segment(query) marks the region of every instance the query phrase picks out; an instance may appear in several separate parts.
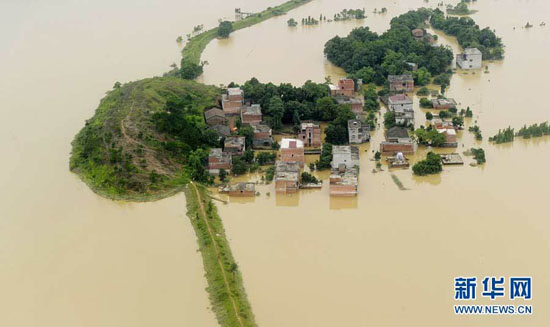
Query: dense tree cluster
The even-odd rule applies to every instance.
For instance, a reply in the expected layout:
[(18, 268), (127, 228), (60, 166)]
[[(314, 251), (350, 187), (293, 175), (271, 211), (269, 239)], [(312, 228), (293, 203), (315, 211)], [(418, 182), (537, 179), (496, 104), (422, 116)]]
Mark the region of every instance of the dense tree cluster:
[(230, 33), (233, 32), (233, 26), (231, 22), (227, 21), (223, 21), (221, 22), (220, 23), (217, 32), (218, 37), (225, 38), (229, 37)]
[(519, 130), (517, 134), (517, 136), (523, 137), (524, 138), (539, 137), (545, 135), (550, 135), (550, 125), (546, 122), (539, 124), (534, 124), (528, 127), (526, 125)]
[(322, 149), (320, 157), (315, 163), (316, 169), (320, 170), (327, 169), (331, 167), (332, 155), (332, 145), (329, 143), (324, 143), (322, 147)]
[(428, 152), (426, 159), (418, 162), (413, 166), (413, 173), (416, 175), (422, 176), (430, 174), (434, 174), (438, 173), (442, 171), (442, 164), (440, 155), (436, 154), (432, 152)]
[[(303, 86), (299, 87), (294, 86), (288, 83), (281, 83), (279, 86), (272, 83), (261, 83), (255, 78), (244, 83), (242, 86), (246, 100), (261, 105), (264, 118), (274, 129), (278, 129), (284, 124), (292, 124), (297, 125), (303, 120), (311, 120), (330, 121), (336, 118), (336, 110), (339, 106), (333, 99), (329, 97), (329, 90), (327, 85), (307, 81)], [(232, 82), (228, 87), (233, 87), (238, 86)]]
[(430, 128), (426, 129), (422, 128), (414, 130), (414, 135), (418, 143), (421, 144), (428, 145), (436, 147), (440, 146), (447, 141), (445, 137), (442, 133), (440, 133), (435, 129)]
[(381, 35), (370, 31), (368, 27), (355, 28), (347, 37), (336, 36), (325, 44), (324, 53), (331, 62), (351, 73), (353, 77), (363, 79), (364, 83), (374, 82), (378, 85), (384, 84), (388, 75), (401, 74), (413, 70), (408, 63), (416, 63), (420, 69), (424, 68), (417, 76), (423, 84), (428, 79), (427, 72), (431, 77), (445, 72), (452, 61), (453, 55), (450, 49), (440, 46), (433, 46), (427, 42), (415, 40), (411, 33), (413, 29), (423, 27), (429, 18), (432, 11), (428, 9), (422, 8), (416, 11), (412, 11), (392, 19), (390, 29)]
[(471, 148), (471, 150), (470, 150), (473, 155), (475, 160), (476, 160), (477, 164), (482, 164), (486, 162), (486, 159), (484, 150), (481, 148)]
[(468, 48), (470, 47), (477, 48), (482, 52), (484, 60), (497, 59), (502, 59), (504, 52), (502, 41), (493, 31), (488, 28), (480, 29), (473, 19), (469, 17), (445, 17), (444, 13), (440, 10), (436, 9), (431, 16), (430, 21), (431, 25), (435, 28), (443, 31), (447, 34), (458, 37), (457, 38), (458, 43), (464, 48)]

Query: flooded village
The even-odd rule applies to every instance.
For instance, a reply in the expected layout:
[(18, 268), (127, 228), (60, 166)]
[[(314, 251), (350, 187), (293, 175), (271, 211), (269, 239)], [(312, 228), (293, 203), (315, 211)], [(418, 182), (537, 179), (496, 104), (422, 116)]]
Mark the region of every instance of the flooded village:
[[(488, 27), (504, 40), (504, 60), (486, 60), (476, 47), (460, 47), (457, 38), (429, 25), (409, 30), (415, 42), (451, 48), (453, 57), (449, 82), (442, 92), (440, 83), (417, 84), (420, 66), (407, 57), (407, 72), (390, 73), (376, 89), (329, 60), (323, 51), (328, 40), (349, 35), (354, 29), (367, 26), (380, 35), (390, 29), (392, 18), (422, 7), (445, 9), (458, 1), (387, 0), (312, 0), (288, 12), (212, 40), (199, 58), (203, 71), (196, 81), (212, 87), (216, 100), (197, 116), (209, 135), (219, 140), (201, 158), (201, 166), (214, 181), (203, 199), (205, 206), (192, 206), (193, 199), (181, 193), (149, 203), (104, 199), (66, 167), (75, 133), (88, 123), (106, 91), (116, 93), (114, 86), (161, 74), (179, 63), (185, 42), (173, 42), (195, 28), (206, 31), (224, 21), (253, 16), (285, 0), (116, 2), (78, 2), (61, 0), (57, 3), (6, 2), (2, 6), (6, 51), (0, 51), (2, 107), (5, 119), (0, 141), (7, 154), (2, 162), (2, 214), (0, 237), (3, 243), (0, 304), (4, 309), (0, 324), (8, 326), (149, 326), (153, 325), (220, 326), (205, 261), (220, 267), (230, 281), (243, 277), (230, 297), (245, 290), (250, 306), (228, 303), (227, 312), (252, 312), (255, 325), (268, 327), (399, 326), (425, 325), (503, 327), (546, 326), (550, 316), (543, 308), (550, 306), (550, 267), (547, 262), (550, 234), (547, 203), (550, 172), (538, 163), (550, 162), (550, 137), (522, 138), (500, 144), (489, 140), (501, 130), (548, 121), (548, 106), (539, 99), (546, 91), (550, 42), (548, 1), (482, 0), (468, 2), (471, 17), (482, 28)], [(533, 275), (535, 315), (459, 317), (453, 314), (453, 276)], [(318, 85), (327, 97), (327, 116), (293, 117), (292, 111), (284, 111), (281, 127), (271, 118), (280, 116), (245, 83), (253, 79), (292, 91), (306, 87), (302, 97), (317, 97)], [(126, 137), (137, 150), (131, 154), (136, 161), (149, 155), (147, 134), (141, 139), (132, 120), (123, 120), (113, 128), (113, 136)], [(430, 151), (440, 156), (441, 173), (416, 175), (412, 167), (428, 158)], [(230, 249), (234, 262), (214, 253), (210, 262), (200, 255), (208, 244)], [(193, 226), (204, 220), (217, 225), (204, 243)], [(333, 19), (346, 8), (362, 8), (364, 19)], [(487, 162), (478, 164), (470, 149), (483, 149)], [(156, 110), (158, 99), (148, 102), (138, 98), (132, 110), (139, 110), (144, 102)], [(478, 302), (485, 304), (511, 304), (508, 298)], [(327, 145), (327, 132), (340, 144)], [(294, 106), (304, 112), (318, 107)], [(375, 96), (379, 109), (370, 109)], [(157, 164), (159, 175), (167, 168)], [(145, 175), (147, 182), (159, 176)]]

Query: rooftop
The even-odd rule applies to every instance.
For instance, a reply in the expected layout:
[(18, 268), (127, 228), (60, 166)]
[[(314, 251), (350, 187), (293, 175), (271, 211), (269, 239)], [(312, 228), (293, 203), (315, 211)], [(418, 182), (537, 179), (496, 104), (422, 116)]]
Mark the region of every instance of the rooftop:
[(210, 128), (216, 131), (218, 134), (226, 136), (230, 135), (230, 129), (228, 126), (219, 124), (217, 124), (210, 127)]
[(303, 148), (304, 146), (303, 142), (299, 140), (295, 139), (283, 138), (281, 141), (281, 149), (288, 148)]
[(482, 55), (481, 51), (476, 48), (467, 48), (465, 49), (464, 50), (464, 54), (469, 55)]
[(275, 179), (277, 180), (281, 180), (298, 181), (299, 179), (299, 175), (300, 167), (298, 163), (292, 162), (287, 162), (277, 161), (276, 164), (276, 170)]
[(243, 136), (230, 136), (225, 139), (225, 146), (241, 146), (241, 147), (245, 145), (245, 137)]
[(242, 89), (238, 88), (228, 88), (227, 90), (227, 94), (230, 95), (243, 95), (243, 93)]
[(262, 114), (261, 107), (259, 104), (253, 104), (250, 106), (245, 107), (243, 111), (243, 115), (248, 115), (246, 114), (255, 115), (260, 115)]
[(401, 127), (395, 126), (386, 131), (386, 135), (387, 137), (396, 138), (409, 138), (409, 134), (407, 129), (403, 127)]
[(259, 125), (253, 125), (254, 133), (269, 133), (271, 132), (271, 128), (270, 127), (266, 125), (261, 125), (261, 124)]
[(320, 128), (320, 125), (312, 122), (302, 122), (301, 125), (301, 129), (310, 128)]
[(225, 117), (225, 114), (222, 109), (216, 108), (211, 108), (204, 112), (205, 118), (207, 119), (211, 118), (215, 116), (221, 116)]
[(412, 99), (407, 96), (409, 95), (405, 94), (397, 94), (389, 97), (389, 103), (392, 104), (408, 103), (412, 103)]
[(412, 75), (408, 74), (403, 74), (405, 75), (390, 75), (388, 76), (388, 80), (391, 82), (397, 82), (412, 81), (413, 79)]
[(354, 119), (356, 120), (348, 120), (348, 128), (361, 128), (363, 124), (362, 123), (360, 120)]

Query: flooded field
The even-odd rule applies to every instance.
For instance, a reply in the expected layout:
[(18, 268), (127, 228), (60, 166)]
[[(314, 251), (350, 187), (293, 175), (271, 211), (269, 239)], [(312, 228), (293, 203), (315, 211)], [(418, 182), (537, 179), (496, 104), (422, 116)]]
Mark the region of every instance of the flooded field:
[[(485, 139), (478, 143), (468, 131), (461, 132), (459, 152), (474, 145), (484, 147), (488, 162), (482, 167), (459, 167), (445, 167), (442, 175), (414, 178), (410, 170), (392, 171), (408, 190), (400, 192), (387, 169), (373, 175), (374, 162), (369, 159), (383, 137), (379, 130), (373, 134), (372, 142), (361, 147), (361, 172), (358, 198), (330, 199), (327, 184), (320, 190), (303, 191), (294, 196), (277, 196), (272, 185), (259, 185), (260, 197), (218, 206), (259, 325), (265, 327), (340, 326), (436, 326), (543, 326), (549, 323), (550, 266), (547, 259), (550, 248), (548, 201), (550, 139), (544, 138), (495, 147), (485, 140), (507, 125), (515, 127), (549, 120), (548, 106), (543, 100), (550, 68), (547, 57), (550, 46), (550, 27), (539, 27), (540, 21), (549, 21), (550, 3), (546, 1), (480, 0), (472, 6), (479, 10), (473, 17), (482, 26), (494, 27), (506, 46), (505, 61), (487, 63), (490, 73), (454, 74), (448, 94), (464, 107), (471, 106), (475, 117), (466, 126), (477, 120)], [(50, 2), (4, 2), (0, 4), (2, 47), (0, 54), (1, 148), (5, 151), (0, 166), (0, 245), (1, 326), (217, 326), (210, 309), (195, 236), (186, 216), (184, 195), (148, 204), (119, 203), (100, 198), (67, 169), (71, 139), (97, 107), (100, 98), (113, 84), (161, 74), (180, 59), (176, 36), (186, 34), (196, 25), (214, 26), (219, 18), (232, 18), (234, 7), (253, 12), (283, 1), (136, 1), (78, 3), (62, 0)], [(366, 25), (378, 33), (388, 28), (391, 17), (436, 1), (409, 0), (339, 1), (316, 0), (292, 12), (235, 33), (227, 40), (213, 41), (202, 55), (209, 63), (201, 80), (212, 85), (242, 82), (254, 76), (262, 81), (302, 83), (309, 79), (320, 82), (327, 76), (342, 77), (344, 72), (328, 63), (321, 53), (325, 42), (335, 35), (346, 36), (354, 27)], [(534, 276), (533, 317), (457, 317), (452, 314), (453, 277), (461, 275)], [(329, 17), (345, 8), (366, 8), (368, 19), (289, 29), (285, 20), (323, 14)], [(458, 49), (453, 39), (440, 36), (440, 42)], [(388, 14), (374, 16), (372, 9), (387, 7)], [(424, 111), (417, 109), (417, 125), (423, 123)], [(528, 21), (536, 26), (528, 30), (520, 28)]]

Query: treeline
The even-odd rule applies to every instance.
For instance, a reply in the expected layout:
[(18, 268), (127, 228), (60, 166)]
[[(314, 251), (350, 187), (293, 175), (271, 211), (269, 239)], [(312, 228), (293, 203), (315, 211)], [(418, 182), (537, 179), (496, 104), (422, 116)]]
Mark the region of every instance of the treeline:
[(381, 35), (373, 32), (367, 27), (362, 27), (355, 29), (346, 37), (336, 36), (325, 44), (324, 52), (328, 59), (334, 64), (341, 67), (349, 73), (356, 79), (362, 79), (364, 83), (375, 83), (380, 86), (385, 83), (388, 75), (394, 75), (413, 71), (409, 63), (416, 63), (420, 69), (425, 68), (431, 75), (435, 76), (445, 72), (452, 61), (453, 55), (451, 50), (442, 46), (433, 46), (427, 42), (414, 40), (411, 31), (416, 28), (422, 28), (430, 17), (433, 10), (422, 8), (415, 11), (411, 11), (392, 19), (390, 29)]
[(473, 19), (469, 17), (445, 17), (444, 13), (439, 9), (435, 9), (430, 19), (430, 24), (435, 28), (444, 31), (445, 33), (456, 37), (458, 42), (462, 48), (477, 48), (482, 52), (484, 60), (498, 59), (502, 59), (504, 54), (503, 44), (502, 43), (501, 38), (497, 37), (495, 33), (488, 28), (480, 29)]
[(495, 136), (489, 138), (489, 140), (498, 144), (504, 143), (513, 142), (515, 137), (522, 137), (526, 139), (533, 137), (539, 137), (547, 135), (550, 135), (550, 126), (547, 121), (539, 124), (534, 124), (530, 126), (525, 125), (516, 133), (514, 133), (514, 129), (510, 127), (499, 131)]

